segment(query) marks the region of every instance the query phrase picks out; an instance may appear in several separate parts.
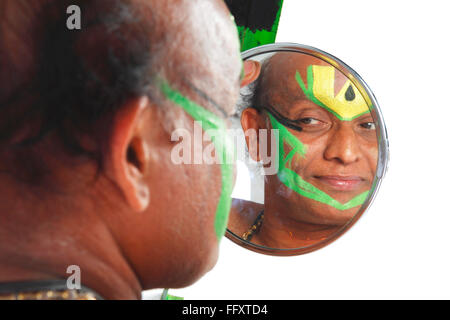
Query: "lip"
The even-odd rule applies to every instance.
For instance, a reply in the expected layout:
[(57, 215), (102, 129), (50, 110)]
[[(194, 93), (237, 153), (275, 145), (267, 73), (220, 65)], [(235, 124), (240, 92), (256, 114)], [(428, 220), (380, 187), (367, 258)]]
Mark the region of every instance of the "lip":
[(364, 180), (362, 177), (356, 176), (349, 176), (329, 175), (324, 176), (316, 176), (317, 179), (328, 186), (338, 191), (352, 191), (356, 190), (360, 187)]

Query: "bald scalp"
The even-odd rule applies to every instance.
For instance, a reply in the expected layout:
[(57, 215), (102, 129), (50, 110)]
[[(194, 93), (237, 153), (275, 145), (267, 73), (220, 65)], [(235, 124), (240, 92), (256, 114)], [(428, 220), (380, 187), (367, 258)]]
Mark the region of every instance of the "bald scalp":
[[(305, 83), (307, 80), (308, 67), (312, 65), (321, 66), (332, 66), (327, 62), (311, 55), (294, 52), (280, 52), (269, 58), (265, 64), (264, 69), (261, 73), (262, 75), (261, 83), (262, 93), (267, 94), (271, 91), (276, 91), (281, 93), (294, 99), (303, 100), (307, 98), (302, 91), (296, 81), (294, 81), (297, 71)], [(335, 68), (335, 96), (342, 88), (342, 87), (348, 79), (342, 72)]]
[[(312, 65), (323, 66), (332, 66), (327, 62), (311, 55), (294, 52), (279, 52), (267, 57), (261, 61), (261, 70), (260, 75), (256, 81), (249, 86), (250, 94), (242, 96), (243, 102), (241, 109), (249, 107), (253, 107), (257, 108), (268, 105), (276, 107), (283, 103), (287, 102), (292, 103), (298, 100), (308, 100), (295, 79), (297, 71), (305, 83), (307, 80), (308, 67)], [(335, 94), (336, 96), (348, 79), (340, 70), (335, 69)]]

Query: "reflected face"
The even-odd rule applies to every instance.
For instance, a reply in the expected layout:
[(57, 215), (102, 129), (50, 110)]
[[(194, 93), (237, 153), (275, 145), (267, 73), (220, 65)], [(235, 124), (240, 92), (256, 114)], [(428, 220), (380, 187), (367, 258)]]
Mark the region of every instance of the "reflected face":
[(280, 195), (287, 200), (283, 205), (285, 213), (295, 220), (317, 224), (342, 225), (354, 216), (366, 198), (371, 187), (377, 164), (377, 142), (375, 126), (369, 108), (361, 94), (343, 74), (323, 61), (308, 55), (296, 53), (278, 53), (270, 59), (262, 75), (261, 86), (263, 94), (259, 98), (259, 104), (268, 111), (264, 113), (273, 129), (280, 129), (280, 169), (277, 176), (268, 177), (268, 193)]

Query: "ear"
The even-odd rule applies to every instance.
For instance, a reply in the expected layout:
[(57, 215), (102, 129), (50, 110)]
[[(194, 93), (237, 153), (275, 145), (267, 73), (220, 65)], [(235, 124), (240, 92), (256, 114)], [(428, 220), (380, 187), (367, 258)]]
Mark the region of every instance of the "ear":
[(241, 82), (241, 87), (244, 87), (248, 85), (256, 80), (260, 74), (261, 70), (261, 66), (259, 62), (251, 60), (246, 60), (243, 67), (244, 69), (244, 76)]
[(241, 125), (245, 135), (246, 142), (250, 157), (255, 161), (260, 161), (261, 159), (259, 152), (259, 129), (266, 129), (263, 118), (261, 114), (257, 109), (253, 108), (248, 108), (242, 111), (241, 118)]
[(146, 131), (150, 122), (151, 104), (147, 97), (140, 97), (126, 102), (114, 117), (110, 143), (108, 165), (110, 174), (124, 195), (126, 203), (134, 210), (138, 212), (142, 212), (148, 207), (150, 200), (150, 191), (147, 176), (149, 164), (149, 143)]

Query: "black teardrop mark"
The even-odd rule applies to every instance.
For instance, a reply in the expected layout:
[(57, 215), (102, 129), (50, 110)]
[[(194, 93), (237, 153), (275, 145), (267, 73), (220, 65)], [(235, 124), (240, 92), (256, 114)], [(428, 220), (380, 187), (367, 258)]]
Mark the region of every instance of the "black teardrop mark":
[(346, 91), (345, 95), (345, 99), (348, 101), (352, 101), (354, 100), (356, 96), (352, 86), (350, 85)]

